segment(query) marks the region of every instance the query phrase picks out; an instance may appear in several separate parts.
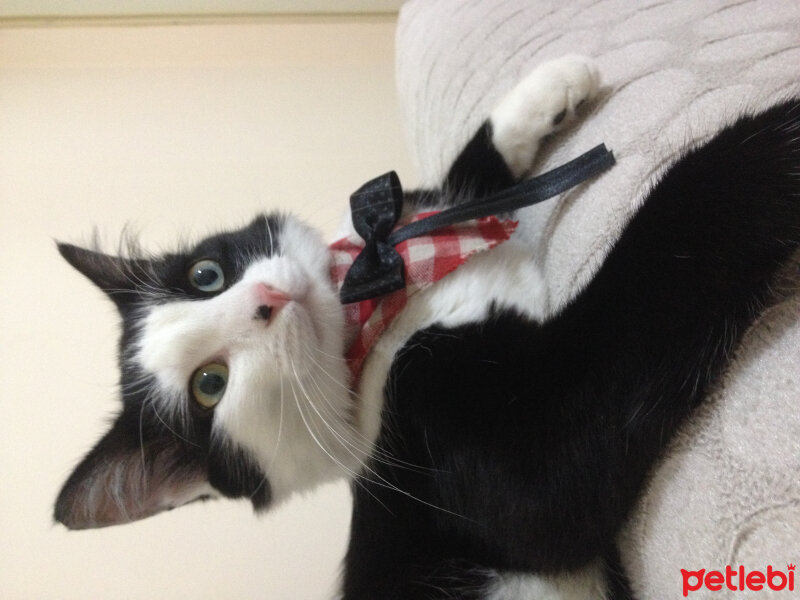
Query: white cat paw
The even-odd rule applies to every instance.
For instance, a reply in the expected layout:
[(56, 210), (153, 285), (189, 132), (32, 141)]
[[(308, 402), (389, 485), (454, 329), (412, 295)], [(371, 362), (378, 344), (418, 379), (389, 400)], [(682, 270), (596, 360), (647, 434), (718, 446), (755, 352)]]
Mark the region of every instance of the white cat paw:
[(561, 58), (543, 63), (533, 70), (508, 93), (492, 112), (490, 118), (493, 134), (493, 142), (515, 176), (520, 177), (530, 169), (543, 137), (555, 131), (575, 115), (577, 107), (596, 96), (599, 85), (599, 73), (592, 59), (581, 55), (568, 55)]

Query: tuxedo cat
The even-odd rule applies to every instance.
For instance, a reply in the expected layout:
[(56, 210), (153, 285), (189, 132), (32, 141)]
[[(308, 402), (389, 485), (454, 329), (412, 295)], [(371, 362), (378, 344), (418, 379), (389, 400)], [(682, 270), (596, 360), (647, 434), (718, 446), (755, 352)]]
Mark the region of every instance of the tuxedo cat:
[[(147, 255), (133, 245), (122, 257), (59, 243), (63, 257), (109, 295), (122, 317), (119, 357), (122, 409), (108, 432), (76, 468), (58, 496), (54, 517), (71, 529), (99, 527), (133, 521), (201, 498), (246, 498), (259, 512), (330, 479), (350, 477), (354, 496), (353, 520), (341, 587), (344, 600), (632, 598), (617, 557), (615, 538), (641, 491), (649, 471), (678, 426), (705, 397), (746, 329), (774, 297), (775, 282), (791, 263), (800, 240), (800, 101), (793, 100), (736, 121), (700, 147), (689, 149), (653, 187), (592, 280), (567, 305), (548, 315), (546, 290), (530, 244), (522, 234), (471, 259), (437, 283), (414, 296), (370, 352), (356, 380), (343, 359), (359, 328), (347, 320), (330, 275), (330, 251), (317, 233), (291, 216), (270, 213), (241, 228), (162, 256)], [(406, 213), (455, 205), (508, 188), (528, 173), (541, 140), (597, 94), (598, 76), (590, 60), (570, 55), (535, 68), (500, 103), (453, 164), (440, 189), (406, 194)]]

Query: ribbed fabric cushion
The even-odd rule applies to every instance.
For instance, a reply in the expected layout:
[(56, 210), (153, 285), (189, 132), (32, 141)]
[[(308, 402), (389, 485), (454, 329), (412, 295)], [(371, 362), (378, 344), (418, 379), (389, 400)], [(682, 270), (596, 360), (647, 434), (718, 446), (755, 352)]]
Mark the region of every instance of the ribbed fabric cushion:
[[(534, 65), (572, 52), (595, 56), (604, 82), (599, 100), (582, 110), (583, 118), (544, 145), (535, 171), (545, 171), (604, 141), (614, 152), (619, 163), (600, 179), (571, 191), (555, 201), (525, 210), (520, 227), (543, 266), (553, 309), (567, 301), (590, 277), (655, 178), (687, 145), (702, 142), (737, 115), (800, 93), (800, 2), (793, 0), (644, 0), (572, 0), (568, 3), (521, 0), (412, 0), (401, 11), (397, 40), (397, 84), (412, 153), (423, 184), (439, 181), (452, 159), (502, 96)], [(751, 331), (715, 397), (685, 429), (661, 465), (624, 537), (624, 555), (642, 599), (681, 598), (681, 569), (717, 569), (741, 563), (752, 569), (765, 569), (768, 563), (783, 569), (800, 555), (800, 301), (797, 294), (775, 308)]]

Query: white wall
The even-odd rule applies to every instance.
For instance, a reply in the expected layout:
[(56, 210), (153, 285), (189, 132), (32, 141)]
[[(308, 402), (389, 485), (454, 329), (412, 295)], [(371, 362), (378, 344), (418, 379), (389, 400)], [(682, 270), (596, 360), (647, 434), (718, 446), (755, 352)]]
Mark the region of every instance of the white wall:
[(393, 83), (393, 18), (361, 20), (315, 20), (196, 26), (0, 28), (0, 453), (0, 595), (3, 599), (210, 598), (323, 599), (332, 593), (346, 538), (349, 517), (348, 492), (343, 483), (294, 502), (261, 519), (253, 516), (245, 502), (218, 501), (188, 507), (128, 526), (85, 532), (69, 532), (51, 522), (51, 503), (74, 464), (98, 437), (115, 406), (116, 315), (110, 303), (58, 257), (52, 239), (79, 242), (90, 238), (94, 225), (112, 248), (125, 224), (134, 224), (147, 248), (169, 248), (177, 239), (243, 223), (258, 211), (278, 207), (294, 210), (328, 231), (337, 224), (350, 192), (369, 178), (394, 167), (406, 182), (414, 182), (398, 118)]

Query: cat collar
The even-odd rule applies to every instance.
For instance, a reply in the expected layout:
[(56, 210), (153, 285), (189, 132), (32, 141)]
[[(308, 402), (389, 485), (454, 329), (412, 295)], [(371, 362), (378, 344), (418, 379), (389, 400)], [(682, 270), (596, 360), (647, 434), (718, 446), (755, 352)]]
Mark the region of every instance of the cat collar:
[(348, 352), (347, 361), (356, 379), (367, 353), (412, 295), (438, 281), (478, 252), (490, 249), (507, 240), (516, 228), (518, 222), (508, 219), (499, 219), (494, 215), (506, 213), (547, 200), (610, 168), (615, 163), (613, 154), (601, 144), (573, 160), (542, 175), (527, 180), (488, 197), (474, 199), (442, 211), (433, 211), (419, 214), (404, 223), (400, 222), (403, 203), (403, 192), (397, 173), (390, 172), (369, 181), (351, 195), (350, 202), (353, 225), (357, 234), (340, 239), (331, 245), (332, 260), (331, 275), (339, 290), (348, 323), (362, 326), (360, 333)]

